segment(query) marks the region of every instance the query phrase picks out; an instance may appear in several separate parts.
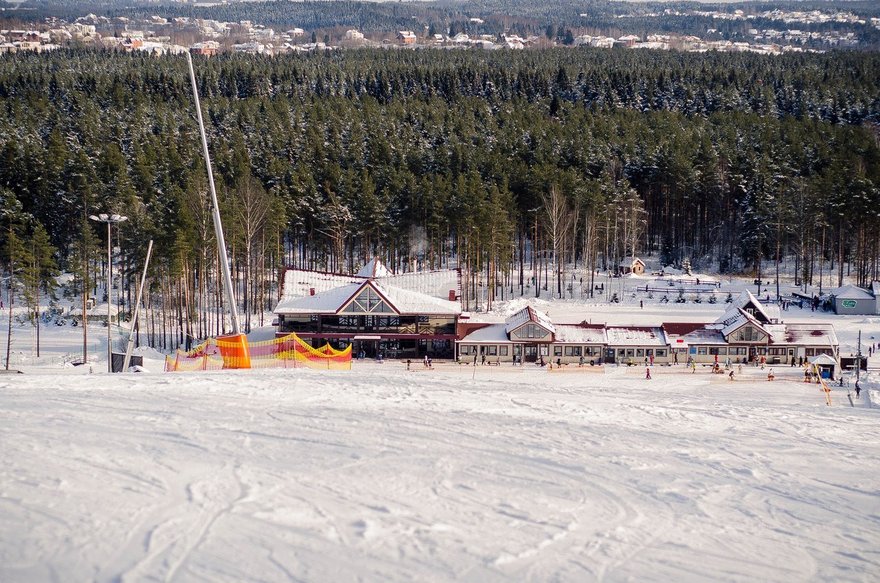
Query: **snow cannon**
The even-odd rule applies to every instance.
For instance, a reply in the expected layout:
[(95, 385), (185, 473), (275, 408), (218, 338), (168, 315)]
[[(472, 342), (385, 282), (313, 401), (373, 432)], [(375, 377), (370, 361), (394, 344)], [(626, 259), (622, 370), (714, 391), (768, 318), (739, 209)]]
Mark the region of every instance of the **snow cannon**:
[(221, 336), (217, 338), (217, 345), (223, 360), (223, 369), (251, 369), (251, 363), (250, 354), (246, 334), (233, 334), (235, 335)]

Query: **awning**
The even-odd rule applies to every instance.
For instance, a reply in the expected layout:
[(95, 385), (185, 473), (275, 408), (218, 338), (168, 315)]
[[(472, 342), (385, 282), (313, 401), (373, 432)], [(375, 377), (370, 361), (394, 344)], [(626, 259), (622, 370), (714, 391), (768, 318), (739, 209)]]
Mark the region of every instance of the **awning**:
[(353, 337), (353, 340), (381, 340), (381, 336), (377, 335), (357, 335)]

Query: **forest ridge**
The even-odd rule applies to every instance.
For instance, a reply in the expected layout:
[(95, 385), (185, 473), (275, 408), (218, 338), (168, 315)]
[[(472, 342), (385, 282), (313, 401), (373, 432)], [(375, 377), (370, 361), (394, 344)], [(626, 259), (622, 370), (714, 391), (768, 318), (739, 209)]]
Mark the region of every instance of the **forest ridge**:
[[(611, 269), (632, 253), (657, 254), (665, 264), (683, 260), (719, 271), (753, 272), (768, 260), (794, 260), (799, 281), (810, 282), (820, 261), (863, 284), (880, 276), (879, 56), (875, 53), (796, 54), (770, 58), (757, 55), (552, 49), (521, 52), (363, 50), (267, 58), (232, 54), (195, 62), (239, 295), (248, 315), (273, 307), (278, 268), (285, 264), (346, 271), (377, 255), (396, 268), (463, 266), (466, 290), (481, 276), (490, 289), (522, 287), (523, 274), (542, 262), (553, 265), (547, 288), (561, 294), (564, 269)], [(89, 213), (114, 211), (130, 217), (119, 233), (124, 274), (141, 264), (148, 239), (156, 239), (154, 293), (166, 294), (169, 309), (200, 311), (187, 334), (203, 336), (210, 332), (207, 309), (222, 302), (213, 285), (215, 265), (205, 175), (184, 59), (86, 50), (0, 56), (0, 184), (7, 223), (1, 231), (27, 241), (44, 227), (61, 265), (93, 280), (100, 261), (101, 226), (87, 220)]]

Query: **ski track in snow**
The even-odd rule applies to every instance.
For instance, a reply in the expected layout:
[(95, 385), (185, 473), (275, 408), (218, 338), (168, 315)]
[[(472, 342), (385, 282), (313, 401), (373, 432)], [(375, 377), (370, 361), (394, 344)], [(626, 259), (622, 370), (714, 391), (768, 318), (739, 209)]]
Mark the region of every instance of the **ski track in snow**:
[(670, 374), (662, 368), (651, 382), (638, 377), (640, 367), (612, 369), (605, 374), (549, 374), (542, 370), (441, 365), (438, 370), (407, 373), (401, 363), (355, 363), (353, 371), (321, 373), (301, 370), (127, 375), (22, 375), (0, 379), (0, 581), (441, 581), (588, 581), (592, 580), (735, 581), (875, 580), (880, 568), (880, 483), (876, 409), (843, 407), (844, 393), (835, 394), (835, 407), (826, 407), (816, 387), (785, 378), (767, 384), (761, 371), (748, 370), (733, 384), (705, 374)]

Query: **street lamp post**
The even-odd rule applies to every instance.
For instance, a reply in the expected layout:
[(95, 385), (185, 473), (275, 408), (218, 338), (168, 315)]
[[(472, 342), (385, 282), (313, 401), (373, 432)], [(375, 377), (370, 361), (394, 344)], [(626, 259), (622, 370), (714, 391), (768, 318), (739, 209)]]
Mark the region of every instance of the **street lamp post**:
[[(120, 223), (128, 219), (123, 215), (102, 213), (98, 215), (90, 215), (90, 220), (107, 223), (107, 255), (108, 259), (107, 292), (108, 313), (107, 318), (108, 337), (107, 338), (108, 372), (112, 372), (112, 350), (111, 327), (111, 318), (112, 296), (111, 290), (112, 284), (112, 249), (111, 226), (114, 223)], [(86, 320), (84, 314), (84, 321)]]

